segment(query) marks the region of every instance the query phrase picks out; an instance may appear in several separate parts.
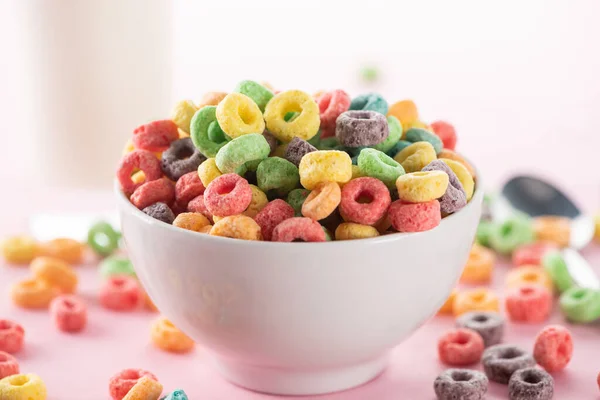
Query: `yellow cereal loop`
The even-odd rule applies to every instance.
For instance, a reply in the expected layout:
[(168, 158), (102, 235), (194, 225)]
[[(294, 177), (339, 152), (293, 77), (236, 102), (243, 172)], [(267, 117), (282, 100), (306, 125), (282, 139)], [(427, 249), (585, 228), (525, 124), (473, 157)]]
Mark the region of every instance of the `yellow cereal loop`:
[(163, 388), (162, 384), (147, 376), (142, 376), (123, 398), (122, 400), (158, 400), (162, 394)]
[(472, 165), (467, 161), (460, 155), (454, 151), (449, 149), (444, 149), (437, 154), (439, 159), (445, 158), (443, 159), (449, 159), (454, 160), (464, 165), (467, 169), (474, 179), (476, 179), (476, 172)]
[(210, 234), (210, 232), (212, 229), (213, 225), (207, 225), (205, 226), (198, 231), (201, 233)]
[(506, 286), (509, 288), (519, 287), (525, 285), (538, 285), (546, 288), (552, 292), (554, 287), (551, 277), (544, 269), (536, 265), (524, 265), (513, 269), (506, 275)]
[(0, 247), (4, 258), (8, 263), (17, 264), (26, 264), (36, 257), (39, 251), (39, 246), (37, 241), (33, 238), (28, 236), (23, 235), (19, 236), (10, 237), (3, 241)]
[(285, 158), (285, 154), (287, 150), (288, 144), (289, 143), (283, 143), (285, 144), (278, 145), (271, 156), (274, 157), (276, 157)]
[(300, 180), (303, 187), (310, 190), (314, 189), (318, 183), (328, 181), (337, 182), (342, 184), (348, 182), (352, 177), (352, 162), (350, 157), (347, 152), (332, 150), (324, 150), (322, 151), (316, 151), (308, 153), (302, 157), (299, 167)]
[(197, 109), (199, 109), (205, 106), (217, 106), (227, 95), (227, 93), (223, 92), (207, 92), (198, 103)]
[(426, 202), (437, 199), (444, 195), (449, 183), (449, 177), (445, 172), (437, 171), (428, 171), (414, 172), (399, 176), (396, 181), (396, 187), (398, 191), (399, 198), (405, 202), (416, 203)]
[(172, 225), (188, 230), (199, 232), (204, 226), (210, 225), (210, 221), (201, 213), (187, 212), (185, 213), (180, 213), (175, 219), (172, 224)]
[(541, 241), (554, 243), (560, 247), (566, 247), (569, 245), (571, 236), (571, 223), (569, 218), (549, 215), (535, 217), (533, 220), (533, 227), (536, 239), (536, 240)]
[(252, 198), (250, 204), (247, 208), (242, 214), (252, 218), (253, 218), (267, 205), (268, 199), (265, 193), (259, 188), (255, 185), (250, 184), (250, 187), (252, 191)]
[(18, 374), (8, 376), (0, 380), (0, 400), (47, 400), (47, 389), (40, 377), (34, 374)]
[(348, 240), (368, 238), (379, 236), (379, 231), (375, 227), (354, 223), (350, 223), (347, 222), (339, 224), (335, 231), (335, 240)]
[(261, 228), (253, 219), (244, 215), (234, 215), (225, 217), (216, 222), (210, 232), (210, 235), (240, 239), (251, 240), (261, 240)]
[(412, 100), (403, 100), (395, 103), (390, 106), (388, 110), (388, 116), (393, 116), (397, 118), (401, 123), (403, 127), (403, 132), (406, 132), (407, 128), (415, 122), (419, 120), (418, 110), (415, 104)]
[(457, 177), (461, 183), (466, 194), (467, 202), (471, 199), (473, 195), (475, 185), (473, 177), (469, 172), (465, 166), (459, 162), (451, 159), (439, 158), (444, 162), (450, 167)]
[(36, 309), (47, 308), (52, 300), (59, 294), (59, 290), (40, 279), (29, 278), (13, 284), (10, 289), (10, 297), (15, 305), (25, 308)]
[(594, 238), (599, 244), (600, 242), (600, 214), (598, 215), (596, 215), (594, 219), (595, 223), (595, 231)]
[(198, 170), (198, 174), (201, 181), (206, 188), (213, 180), (222, 175), (221, 171), (217, 167), (215, 158), (209, 158), (199, 165)]
[(197, 109), (193, 102), (189, 100), (182, 100), (175, 105), (172, 111), (171, 116), (172, 121), (177, 125), (179, 129), (189, 134), (190, 130), (190, 122), (195, 113)]
[[(296, 90), (289, 90), (278, 94), (273, 97), (266, 106), (264, 116), (267, 128), (276, 138), (285, 143), (291, 141), (294, 137), (298, 137), (304, 140), (308, 140), (317, 134), (320, 124), (320, 113), (318, 105), (310, 95), (302, 91)], [(301, 114), (287, 123), (283, 117), (289, 112), (298, 112)]]
[(160, 317), (151, 324), (151, 342), (157, 347), (165, 351), (179, 353), (187, 352), (193, 349), (195, 345), (194, 341), (176, 327), (165, 317)]
[(229, 93), (218, 105), (216, 111), (217, 120), (223, 132), (233, 139), (246, 134), (255, 133), (262, 134), (265, 128), (265, 122), (262, 114), (257, 104), (249, 97), (240, 93)]
[(125, 155), (135, 150), (135, 147), (133, 143), (132, 139), (128, 139), (128, 140), (125, 145), (122, 152), (122, 155)]
[(429, 142), (421, 141), (412, 144), (408, 146), (395, 155), (394, 160), (401, 164), (407, 173), (421, 171), (424, 167), (437, 158), (435, 149)]
[(145, 180), (145, 175), (143, 171), (142, 170), (135, 172), (131, 177), (132, 181), (136, 184), (143, 183)]
[(37, 257), (32, 262), (30, 266), (32, 272), (36, 279), (46, 282), (49, 285), (57, 288), (63, 293), (74, 293), (78, 283), (78, 279), (76, 274), (71, 266), (63, 260), (51, 257)]

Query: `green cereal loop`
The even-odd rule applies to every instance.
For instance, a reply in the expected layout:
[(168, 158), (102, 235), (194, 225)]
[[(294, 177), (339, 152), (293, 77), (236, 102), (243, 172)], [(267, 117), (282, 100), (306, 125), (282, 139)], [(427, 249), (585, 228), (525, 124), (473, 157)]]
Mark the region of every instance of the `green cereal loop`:
[(287, 203), (293, 208), (295, 212), (295, 216), (302, 216), (301, 211), (303, 203), (310, 193), (310, 191), (306, 189), (297, 188), (290, 191), (287, 197)]
[(521, 245), (533, 242), (535, 238), (533, 228), (531, 222), (528, 218), (518, 217), (512, 217), (494, 226), (490, 233), (489, 241), (492, 248), (498, 252), (507, 255), (512, 253), (515, 248)]
[(119, 246), (120, 233), (115, 230), (109, 223), (102, 221), (96, 223), (89, 229), (87, 237), (87, 242), (90, 248), (98, 255), (104, 257), (113, 253)]
[(325, 226), (321, 226), (325, 234), (326, 241), (332, 241), (332, 236), (330, 232)]
[(372, 147), (375, 149), (386, 153), (390, 150), (397, 144), (400, 139), (402, 135), (402, 125), (396, 117), (392, 116), (388, 116), (387, 119), (389, 129), (389, 133), (387, 138), (382, 142)]
[(358, 157), (358, 166), (361, 172), (367, 176), (376, 178), (380, 180), (389, 188), (393, 188), (398, 177), (405, 174), (403, 167), (393, 159), (382, 152), (371, 148), (367, 148), (362, 150)]
[[(289, 111), (291, 112), (287, 112), (284, 116), (284, 120), (287, 122), (289, 122), (293, 120), (298, 116), (301, 114), (299, 112)], [(317, 136), (316, 134), (315, 136)]]
[(269, 157), (261, 162), (258, 167), (256, 172), (257, 178), (257, 186), (266, 193), (267, 192), (273, 190), (277, 192), (281, 196), (286, 195), (298, 186), (300, 182), (299, 170), (294, 164), (280, 157)]
[(559, 302), (561, 310), (569, 320), (573, 322), (584, 323), (592, 322), (600, 318), (600, 291), (595, 289), (576, 287), (572, 287), (563, 293), (560, 297)]
[(213, 142), (218, 143), (231, 140), (231, 138), (227, 137), (225, 133), (223, 132), (218, 123), (218, 121), (214, 121), (209, 125), (208, 132), (208, 139)]
[(476, 239), (477, 243), (481, 245), (486, 247), (490, 247), (490, 237), (495, 227), (494, 223), (490, 221), (480, 221), (476, 233)]
[(387, 155), (393, 158), (401, 151), (405, 148), (411, 145), (413, 143), (403, 140), (399, 140), (394, 146), (386, 152)]
[(101, 262), (99, 266), (99, 272), (103, 278), (108, 278), (115, 275), (126, 275), (136, 277), (136, 274), (134, 270), (131, 261), (127, 257), (121, 256), (112, 256), (108, 257)]
[(575, 283), (570, 275), (567, 265), (559, 251), (553, 251), (544, 255), (542, 261), (542, 265), (544, 269), (549, 275), (558, 291), (562, 293), (575, 285)]
[(433, 146), (437, 155), (443, 150), (443, 143), (439, 137), (433, 133), (421, 128), (411, 128), (406, 132), (405, 137), (406, 140), (413, 143), (423, 141), (429, 142)]
[(274, 95), (270, 90), (265, 87), (254, 81), (248, 80), (244, 80), (235, 87), (234, 91), (245, 95), (251, 98), (258, 106), (262, 112), (264, 112), (265, 106), (271, 99)]
[(192, 118), (190, 125), (190, 136), (194, 144), (205, 157), (210, 158), (215, 157), (218, 151), (227, 143), (226, 141), (216, 142), (211, 141), (209, 135), (209, 129), (212, 123), (217, 121), (216, 116), (216, 106), (205, 106), (196, 112)]
[(250, 161), (266, 159), (270, 152), (270, 146), (262, 134), (253, 133), (243, 135), (236, 138), (227, 143), (220, 149), (216, 155), (215, 160), (217, 167), (223, 174), (236, 172), (237, 173), (245, 173), (245, 164)]
[[(247, 171), (256, 171), (258, 167), (258, 165), (263, 161), (259, 159), (256, 160), (254, 160), (246, 162), (245, 165)], [(243, 175), (242, 173), (241, 175)]]

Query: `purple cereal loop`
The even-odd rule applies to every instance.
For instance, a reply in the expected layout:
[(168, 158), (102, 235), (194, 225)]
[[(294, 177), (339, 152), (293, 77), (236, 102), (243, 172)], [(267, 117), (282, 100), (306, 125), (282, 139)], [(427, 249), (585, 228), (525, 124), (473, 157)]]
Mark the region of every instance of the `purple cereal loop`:
[(481, 361), (486, 375), (492, 381), (505, 384), (509, 382), (509, 380), (514, 372), (520, 369), (535, 366), (536, 363), (532, 355), (517, 346), (505, 344), (499, 344), (487, 348), (483, 353)]
[(485, 347), (487, 347), (500, 343), (503, 337), (505, 320), (498, 312), (484, 311), (472, 311), (464, 314), (457, 318), (456, 323), (457, 327), (471, 329), (479, 333), (483, 338)]
[(266, 140), (269, 145), (271, 152), (272, 153), (273, 153), (279, 144), (279, 143), (276, 137), (269, 132), (268, 130), (264, 130), (262, 134), (263, 136)]
[(467, 203), (465, 190), (456, 175), (447, 164), (440, 160), (434, 160), (422, 169), (422, 171), (441, 171), (446, 173), (449, 177), (449, 184), (443, 196), (439, 200), (442, 213), (449, 214), (456, 212), (463, 208)]
[(194, 145), (190, 138), (184, 138), (173, 141), (169, 148), (162, 153), (161, 167), (164, 174), (173, 181), (177, 181), (182, 176), (197, 169), (200, 164), (206, 159)]
[(373, 111), (354, 110), (352, 111), (347, 111), (339, 115), (336, 121), (336, 137), (343, 146), (351, 147), (372, 146), (380, 143), (388, 137), (389, 133), (389, 127), (385, 116), (377, 112)]
[(434, 382), (434, 390), (438, 400), (482, 400), (487, 392), (488, 380), (484, 374), (478, 371), (465, 369), (448, 369), (439, 375)]
[(295, 136), (289, 143), (285, 153), (284, 158), (292, 163), (298, 167), (303, 156), (306, 154), (317, 150), (316, 148), (306, 141), (301, 139)]
[(554, 392), (554, 380), (550, 374), (543, 370), (538, 368), (531, 367), (518, 370), (514, 372), (509, 381), (508, 387), (510, 400), (548, 400), (552, 399)]
[(142, 212), (156, 219), (171, 225), (175, 218), (174, 214), (167, 204), (161, 202), (157, 202), (143, 209)]

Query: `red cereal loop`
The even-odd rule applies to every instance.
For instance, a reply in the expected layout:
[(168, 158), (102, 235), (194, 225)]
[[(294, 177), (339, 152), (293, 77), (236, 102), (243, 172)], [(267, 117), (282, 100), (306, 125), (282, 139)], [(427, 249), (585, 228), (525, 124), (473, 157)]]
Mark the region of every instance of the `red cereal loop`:
[(200, 179), (197, 171), (192, 171), (181, 176), (177, 181), (175, 187), (175, 198), (178, 205), (187, 206), (190, 200), (204, 193), (205, 188)]
[(349, 95), (344, 91), (340, 89), (324, 93), (318, 97), (317, 102), (320, 112), (320, 121), (321, 137), (323, 138), (330, 137), (335, 135), (336, 120), (339, 115), (348, 110), (351, 102)]
[(464, 328), (459, 328), (446, 333), (438, 340), (438, 354), (441, 361), (446, 364), (454, 366), (461, 366), (473, 364), (480, 360), (484, 349), (484, 343), (480, 334), (473, 330)]
[(19, 365), (17, 359), (10, 354), (4, 351), (0, 351), (0, 380), (8, 376), (14, 375), (20, 373)]
[(391, 197), (389, 191), (383, 182), (377, 179), (370, 177), (359, 177), (348, 182), (342, 189), (340, 207), (340, 211), (345, 220), (365, 225), (374, 225), (384, 216), (391, 203)]
[(204, 202), (209, 212), (213, 215), (222, 217), (240, 214), (248, 207), (252, 199), (252, 190), (247, 180), (234, 173), (228, 173), (220, 176), (216, 178), (209, 184), (204, 193)]
[(178, 126), (171, 120), (157, 120), (137, 127), (133, 132), (133, 136), (132, 140), (135, 148), (146, 150), (152, 152), (161, 152), (167, 150), (172, 142), (179, 139)]
[(144, 293), (137, 281), (137, 280), (132, 277), (124, 275), (117, 275), (109, 278), (104, 282), (100, 289), (99, 300), (100, 298), (100, 304), (106, 308), (118, 311), (127, 311), (135, 309), (139, 307), (144, 303), (145, 297)]
[(549, 317), (552, 307), (552, 294), (546, 287), (539, 285), (522, 285), (508, 290), (505, 299), (505, 305), (506, 311), (510, 320), (518, 322), (522, 322), (537, 323), (545, 321)]
[(192, 212), (200, 213), (204, 215), (212, 223), (210, 224), (214, 223), (212, 216), (210, 212), (206, 207), (203, 195), (199, 195), (190, 201), (187, 206), (187, 211)]
[(438, 226), (441, 221), (440, 205), (438, 200), (434, 200), (422, 203), (406, 203), (399, 200), (392, 202), (388, 211), (388, 215), (394, 229), (400, 232), (418, 232), (430, 230)]
[(122, 190), (128, 194), (133, 193), (143, 182), (137, 184), (132, 181), (131, 176), (136, 169), (143, 171), (145, 176), (145, 182), (148, 182), (156, 180), (162, 177), (162, 171), (160, 162), (153, 153), (143, 150), (134, 150), (123, 157), (117, 172), (117, 178)]
[(571, 334), (567, 328), (559, 325), (550, 325), (546, 327), (537, 335), (534, 346), (534, 357), (537, 363), (549, 372), (559, 371), (565, 368), (572, 358), (573, 350), (573, 342)]
[(532, 265), (541, 265), (542, 259), (547, 252), (558, 249), (557, 245), (549, 242), (534, 242), (536, 243), (526, 244), (519, 247), (513, 252), (512, 258), (512, 262), (514, 266)]
[(275, 199), (267, 204), (254, 218), (257, 223), (261, 228), (261, 232), (264, 240), (269, 241), (272, 239), (272, 234), (275, 227), (285, 220), (294, 217), (295, 213), (293, 208), (286, 202), (280, 199)]
[(436, 121), (430, 125), (435, 134), (442, 140), (444, 148), (452, 150), (455, 150), (457, 139), (455, 128), (450, 124), (444, 121)]
[(157, 377), (150, 372), (139, 369), (125, 369), (109, 379), (109, 389), (110, 395), (113, 400), (121, 400), (131, 389), (137, 382), (141, 378), (145, 376), (156, 381), (158, 381)]
[(303, 217), (294, 217), (285, 220), (276, 226), (272, 233), (272, 241), (277, 242), (292, 242), (296, 241), (311, 242), (322, 242), (326, 241), (325, 233), (319, 223), (309, 218)]
[(50, 313), (58, 329), (65, 332), (78, 332), (84, 329), (87, 323), (87, 306), (82, 300), (75, 296), (71, 295), (62, 295), (55, 298), (50, 305)]
[(134, 191), (130, 198), (131, 202), (139, 209), (143, 209), (155, 203), (160, 202), (170, 205), (173, 201), (175, 197), (175, 188), (173, 183), (165, 178), (160, 179), (144, 183)]
[(22, 326), (16, 323), (9, 320), (4, 319), (0, 319), (0, 351), (1, 351), (13, 354), (16, 353), (22, 349), (24, 340), (24, 330)]

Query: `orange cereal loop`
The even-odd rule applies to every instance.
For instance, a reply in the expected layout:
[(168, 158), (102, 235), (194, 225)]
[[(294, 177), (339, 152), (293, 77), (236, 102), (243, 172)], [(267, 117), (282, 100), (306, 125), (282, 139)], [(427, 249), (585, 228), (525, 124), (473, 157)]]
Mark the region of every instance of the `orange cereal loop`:
[(67, 238), (58, 238), (41, 244), (40, 255), (58, 258), (63, 260), (71, 264), (78, 264), (83, 261), (84, 253), (84, 248), (83, 244), (73, 239)]
[(403, 131), (407, 131), (404, 128), (409, 126), (413, 123), (419, 120), (418, 110), (415, 104), (412, 100), (403, 100), (397, 102), (393, 104), (389, 107), (387, 116), (393, 116), (397, 118), (401, 123), (403, 127)]
[(214, 106), (218, 105), (221, 100), (227, 96), (227, 93), (223, 92), (207, 92), (198, 103), (198, 109), (199, 109), (205, 106)]
[(438, 311), (438, 314), (452, 314), (455, 298), (458, 292), (457, 289), (453, 289), (452, 291), (444, 303)]
[(570, 242), (571, 231), (569, 218), (564, 217), (547, 215), (533, 218), (533, 227), (536, 239), (536, 240), (550, 242), (562, 247), (567, 247)]
[(473, 166), (460, 155), (454, 151), (449, 149), (444, 148), (437, 156), (439, 158), (443, 158), (453, 160), (458, 162), (464, 165), (473, 178), (476, 179), (476, 172)]
[(306, 198), (302, 206), (301, 211), (303, 216), (314, 219), (318, 221), (327, 217), (336, 210), (341, 200), (341, 191), (339, 183), (328, 181), (318, 183)]
[(7, 262), (13, 264), (27, 264), (31, 262), (31, 260), (37, 256), (39, 252), (39, 244), (34, 238), (23, 235), (21, 236), (15, 236), (5, 239), (0, 246), (2, 255)]
[(197, 232), (208, 234), (210, 234), (210, 232), (212, 229), (213, 225), (206, 225)]
[(542, 267), (535, 265), (525, 265), (513, 269), (506, 275), (506, 286), (509, 288), (517, 287), (525, 285), (539, 285), (545, 287), (552, 292), (554, 286), (550, 276)]
[(182, 213), (177, 216), (173, 222), (173, 225), (183, 229), (199, 232), (202, 228), (210, 224), (210, 222), (203, 214), (199, 213), (188, 212), (186, 213)]
[(158, 311), (158, 309), (152, 300), (146, 292), (144, 293), (145, 299), (144, 304), (145, 308), (149, 310), (149, 311), (156, 312)]
[(10, 289), (10, 296), (15, 305), (25, 308), (38, 309), (47, 308), (52, 300), (59, 295), (59, 290), (56, 288), (41, 280), (29, 278), (13, 284)]
[(167, 319), (164, 317), (160, 317), (152, 323), (151, 330), (151, 339), (153, 344), (160, 349), (170, 352), (182, 353), (187, 352), (193, 349), (195, 345), (194, 341), (182, 332)]
[(78, 282), (78, 279), (72, 267), (64, 261), (60, 259), (51, 257), (37, 257), (31, 263), (30, 267), (36, 279), (46, 282), (49, 285), (57, 288), (60, 292), (69, 294), (74, 293)]
[(490, 250), (475, 243), (472, 247), (468, 259), (461, 276), (460, 281), (466, 283), (486, 283), (491, 281), (493, 271), (495, 262), (495, 254)]
[(234, 215), (225, 217), (215, 222), (210, 232), (210, 235), (248, 240), (262, 240), (261, 232), (261, 228), (252, 218), (242, 215)]
[(136, 383), (122, 399), (123, 400), (158, 400), (162, 394), (163, 388), (162, 384), (151, 378), (147, 376), (142, 376)]
[(499, 311), (499, 301), (497, 296), (493, 292), (486, 288), (477, 288), (475, 289), (467, 290), (457, 293), (455, 297), (452, 311), (455, 316), (458, 316), (471, 311)]

